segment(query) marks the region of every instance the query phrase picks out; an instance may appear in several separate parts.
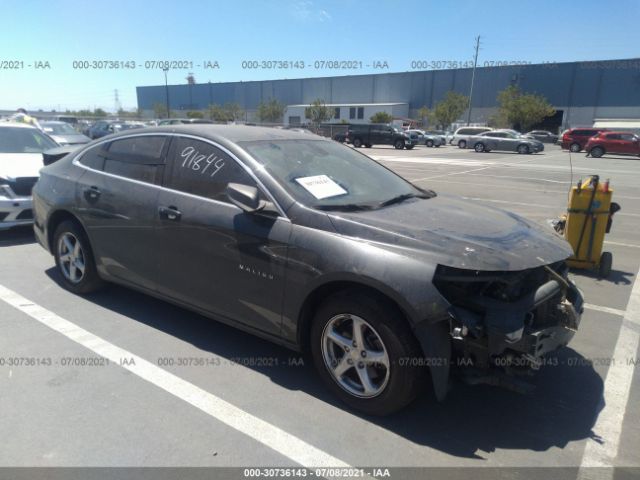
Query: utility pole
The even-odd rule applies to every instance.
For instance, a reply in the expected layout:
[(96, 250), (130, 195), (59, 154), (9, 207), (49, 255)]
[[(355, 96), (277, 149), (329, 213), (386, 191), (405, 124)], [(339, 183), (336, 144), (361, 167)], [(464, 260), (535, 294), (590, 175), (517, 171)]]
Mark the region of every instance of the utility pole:
[(115, 89), (114, 92), (114, 102), (115, 112), (117, 115), (120, 109), (121, 109), (121, 105), (119, 99), (119, 94), (117, 89)]
[(469, 102), (467, 118), (467, 126), (471, 125), (470, 124), (472, 106), (473, 92), (474, 83), (475, 75), (477, 64), (478, 55), (480, 44), (480, 36), (476, 36), (476, 41), (474, 61), (469, 96)]
[(165, 79), (165, 90), (166, 100), (167, 118), (170, 118), (170, 110), (169, 93), (167, 77), (167, 74), (170, 68), (166, 67), (164, 68), (163, 68)]

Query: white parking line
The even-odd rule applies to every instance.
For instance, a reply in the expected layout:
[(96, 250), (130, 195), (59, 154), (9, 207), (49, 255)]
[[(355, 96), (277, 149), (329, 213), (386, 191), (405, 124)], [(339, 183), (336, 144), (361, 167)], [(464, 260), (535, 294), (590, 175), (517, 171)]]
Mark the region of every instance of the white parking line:
[(640, 245), (634, 244), (623, 243), (611, 241), (604, 241), (605, 244), (613, 245), (618, 246), (634, 248), (640, 248)]
[[(594, 434), (592, 438), (588, 439), (583, 455), (578, 478), (590, 478), (594, 472), (589, 470), (590, 467), (612, 467), (617, 456), (618, 452), (623, 423), (629, 397), (634, 371), (634, 364), (627, 361), (635, 358), (640, 340), (640, 270), (636, 276), (615, 347), (611, 357), (614, 361), (609, 367), (604, 384), (603, 400), (605, 403), (592, 429)], [(598, 478), (613, 478), (613, 469), (609, 468), (606, 472), (598, 471)]]
[(622, 316), (622, 318), (625, 314), (625, 310), (617, 309), (609, 307), (585, 303), (584, 308), (605, 313), (607, 313), (618, 316)]
[[(0, 299), (46, 326), (84, 347), (132, 372), (136, 375), (195, 407), (219, 421), (261, 443), (280, 454), (305, 467), (350, 467), (346, 463), (336, 458), (271, 424), (168, 372), (128, 351), (116, 346), (46, 309), (36, 304), (0, 284)], [(132, 363), (121, 364), (121, 359), (133, 359)]]

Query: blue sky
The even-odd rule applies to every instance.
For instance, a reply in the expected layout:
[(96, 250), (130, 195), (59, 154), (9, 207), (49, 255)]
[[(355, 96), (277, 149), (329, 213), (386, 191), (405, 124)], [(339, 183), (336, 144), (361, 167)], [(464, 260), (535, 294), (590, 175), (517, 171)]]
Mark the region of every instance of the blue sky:
[[(479, 34), (482, 40), (479, 61), (510, 61), (543, 62), (627, 58), (640, 57), (640, 1), (619, 0), (614, 3), (588, 0), (572, 1), (546, 1), (458, 0), (454, 2), (418, 0), (246, 0), (224, 1), (189, 0), (169, 1), (110, 0), (106, 2), (67, 0), (58, 1), (0, 0), (2, 24), (0, 30), (1, 60), (24, 61), (24, 69), (0, 70), (0, 109), (72, 108), (101, 107), (112, 111), (114, 107), (114, 89), (118, 90), (123, 108), (136, 107), (135, 86), (165, 83), (162, 70), (143, 68), (146, 60), (184, 60), (193, 62), (193, 69), (171, 70), (168, 74), (170, 84), (184, 83), (188, 72), (193, 72), (198, 83), (409, 71), (413, 60), (470, 60), (473, 56), (474, 38)], [(389, 69), (332, 70), (311, 68), (308, 64), (316, 60), (357, 60), (368, 66), (375, 60), (388, 62)], [(135, 60), (136, 70), (74, 70), (73, 60)], [(242, 69), (242, 60), (304, 60), (307, 68), (294, 70)], [(49, 62), (51, 69), (37, 70), (28, 66), (38, 61)], [(220, 68), (207, 70), (201, 68), (204, 61), (218, 61)]]

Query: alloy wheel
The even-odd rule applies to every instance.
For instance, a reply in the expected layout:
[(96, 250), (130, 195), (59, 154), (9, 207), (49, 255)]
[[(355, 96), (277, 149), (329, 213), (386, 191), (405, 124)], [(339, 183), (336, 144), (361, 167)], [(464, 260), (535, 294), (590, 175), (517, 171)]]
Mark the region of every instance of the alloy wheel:
[(339, 386), (352, 395), (363, 398), (371, 398), (380, 394), (385, 388), (389, 380), (390, 370), (389, 356), (380, 336), (368, 322), (360, 317), (348, 314), (340, 314), (331, 318), (325, 326), (322, 334), (321, 349), (326, 368)]
[(75, 284), (80, 283), (84, 277), (85, 269), (85, 256), (80, 241), (71, 232), (67, 232), (60, 236), (58, 243), (58, 255), (61, 270), (66, 279)]

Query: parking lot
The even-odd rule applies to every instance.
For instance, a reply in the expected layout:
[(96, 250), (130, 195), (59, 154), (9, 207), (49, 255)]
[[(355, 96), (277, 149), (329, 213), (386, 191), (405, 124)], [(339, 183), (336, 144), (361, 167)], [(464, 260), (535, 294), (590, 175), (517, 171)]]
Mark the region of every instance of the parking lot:
[(0, 410), (0, 431), (8, 432), (0, 454), (0, 466), (200, 466), (204, 467), (289, 466), (424, 467), (574, 467), (568, 471), (575, 479), (577, 467), (639, 466), (640, 434), (632, 419), (640, 417), (640, 376), (635, 368), (640, 330), (640, 282), (636, 282), (640, 264), (640, 160), (636, 157), (587, 158), (581, 153), (571, 155), (552, 144), (542, 154), (478, 153), (449, 146), (396, 151), (392, 146), (360, 150), (421, 187), (433, 189), (440, 195), (457, 195), (487, 206), (507, 209), (545, 225), (565, 211), (569, 186), (592, 173), (609, 180), (622, 210), (615, 215), (612, 231), (606, 238), (605, 249), (613, 253), (613, 273), (605, 280), (583, 270), (572, 273), (588, 304), (573, 342), (558, 353), (559, 365), (544, 366), (538, 373), (536, 392), (526, 396), (487, 386), (471, 386), (455, 383), (445, 403), (436, 403), (429, 389), (406, 410), (387, 418), (371, 418), (351, 412), (325, 390), (307, 358), (178, 307), (117, 286), (83, 298), (63, 290), (51, 256), (36, 243), (29, 228), (0, 233), (0, 331)]

